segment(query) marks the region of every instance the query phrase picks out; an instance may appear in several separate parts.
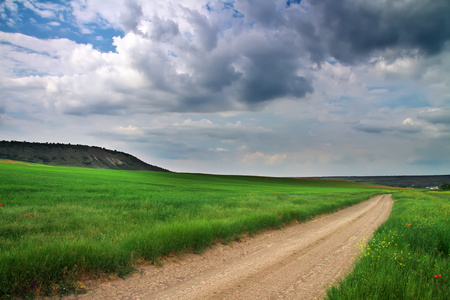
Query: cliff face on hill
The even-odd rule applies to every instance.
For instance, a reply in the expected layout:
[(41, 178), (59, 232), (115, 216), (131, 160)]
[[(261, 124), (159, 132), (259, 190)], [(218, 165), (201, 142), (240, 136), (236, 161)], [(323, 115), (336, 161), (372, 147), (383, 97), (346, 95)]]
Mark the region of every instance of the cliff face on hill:
[(0, 141), (0, 158), (37, 163), (58, 166), (68, 166), (92, 168), (127, 170), (140, 170), (169, 172), (169, 171), (159, 167), (148, 164), (131, 155), (126, 153), (93, 146), (77, 145), (53, 143), (37, 143), (10, 141)]

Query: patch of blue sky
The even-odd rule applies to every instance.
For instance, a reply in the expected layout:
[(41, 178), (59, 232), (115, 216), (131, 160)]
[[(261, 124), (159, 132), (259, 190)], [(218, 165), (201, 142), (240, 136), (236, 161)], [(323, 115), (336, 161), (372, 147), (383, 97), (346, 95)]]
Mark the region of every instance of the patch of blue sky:
[(379, 96), (380, 104), (391, 109), (404, 108), (402, 107), (412, 108), (416, 108), (429, 107), (430, 105), (429, 101), (426, 96), (419, 88), (415, 88), (409, 85), (406, 90), (404, 86), (392, 85), (377, 85), (368, 87), (368, 91), (385, 91), (383, 94), (384, 96)]
[(4, 41), (0, 41), (0, 45), (7, 45), (11, 46), (18, 52), (30, 54), (37, 54), (44, 55), (49, 57), (56, 58), (49, 53), (44, 51), (35, 51), (31, 49), (16, 45)]
[(78, 43), (82, 43), (86, 44), (87, 43), (92, 44), (94, 48), (102, 52), (115, 52), (117, 48), (113, 44), (113, 38), (118, 36), (122, 36), (124, 35), (123, 31), (115, 29), (110, 27), (106, 28), (102, 28), (96, 25), (97, 24), (93, 24), (88, 27), (91, 33), (79, 34), (75, 34), (72, 39)]
[(170, 50), (167, 51), (167, 52), (169, 56), (176, 58), (178, 58), (178, 55), (174, 52)]
[(235, 9), (231, 10), (233, 11), (232, 16), (235, 18), (244, 18), (245, 15), (239, 11)]
[(43, 17), (39, 14), (31, 10), (24, 7), (23, 4), (19, 3), (17, 12), (11, 11), (4, 9), (1, 17), (0, 28), (1, 31), (13, 33), (20, 33), (42, 39), (50, 39), (67, 38), (77, 43), (88, 44), (92, 44), (95, 49), (104, 52), (115, 51), (115, 47), (113, 44), (113, 37), (123, 35), (122, 31), (107, 26), (101, 27), (96, 24), (89, 24), (85, 26), (84, 34), (76, 24), (70, 10), (62, 10), (54, 12), (55, 17)]
[(220, 11), (234, 8), (234, 1), (217, 1), (215, 2), (208, 2), (205, 6), (207, 10), (211, 12), (216, 11)]
[[(206, 9), (211, 12), (216, 11), (224, 11), (228, 10), (232, 12), (232, 17), (237, 18), (244, 18), (245, 15), (234, 7), (234, 2), (236, 1), (219, 1), (218, 5), (215, 5), (210, 2), (209, 1), (206, 5)], [(222, 4), (221, 6), (219, 5)]]
[(6, 110), (6, 114), (9, 115), (7, 116), (16, 120), (30, 120), (35, 121), (39, 123), (43, 123), (45, 121), (40, 120), (33, 114), (26, 110)]
[(330, 113), (332, 114), (339, 115), (343, 115), (347, 114), (349, 110), (351, 110), (353, 106), (354, 106), (356, 101), (355, 98), (347, 96), (341, 96), (341, 97), (329, 100), (329, 101), (334, 103), (335, 109), (331, 110)]
[(223, 4), (223, 8), (226, 9), (234, 9), (234, 1), (224, 1)]
[(234, 7), (234, 1), (226, 1), (224, 2), (223, 3), (223, 10), (229, 10), (232, 12), (232, 16), (235, 18), (244, 18), (245, 15)]
[(369, 90), (368, 91), (386, 90), (388, 91), (390, 90), (389, 87), (385, 86), (370, 86), (366, 88)]
[[(446, 169), (445, 164), (442, 157), (440, 156), (435, 158), (419, 159), (413, 160), (412, 162), (408, 162), (409, 165), (415, 165), (424, 166), (431, 165), (435, 167), (442, 167), (442, 168), (445, 173), (441, 173), (443, 174), (447, 174), (448, 170), (447, 172), (448, 169)], [(437, 173), (430, 173), (430, 175), (434, 175), (438, 173), (435, 171)]]
[(293, 4), (301, 4), (301, 0), (289, 0), (287, 1), (286, 2), (286, 6), (289, 7)]
[(390, 108), (401, 108), (405, 107), (410, 108), (417, 108), (430, 107), (430, 103), (426, 97), (421, 93), (407, 93), (409, 94), (396, 98), (386, 104), (388, 104)]
[(190, 42), (192, 42), (194, 39), (194, 35), (190, 32), (184, 32), (184, 34), (183, 34), (186, 39)]
[[(43, 28), (50, 29), (51, 27), (60, 25), (61, 21), (68, 19), (69, 15), (67, 10), (53, 11), (47, 14), (39, 13), (25, 7), (23, 3), (18, 2), (13, 10), (11, 6), (4, 5), (3, 8), (1, 18), (10, 20), (7, 22), (0, 22), (0, 29), (7, 32), (22, 32), (26, 34), (40, 38), (42, 34)], [(41, 11), (36, 9), (34, 10)]]

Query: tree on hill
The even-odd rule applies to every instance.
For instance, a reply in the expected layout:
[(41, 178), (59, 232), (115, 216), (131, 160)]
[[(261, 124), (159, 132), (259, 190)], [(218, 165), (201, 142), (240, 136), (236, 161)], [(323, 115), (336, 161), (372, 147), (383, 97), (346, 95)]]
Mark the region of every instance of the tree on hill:
[(441, 190), (449, 191), (450, 189), (450, 183), (444, 183), (446, 184), (442, 184), (439, 188)]

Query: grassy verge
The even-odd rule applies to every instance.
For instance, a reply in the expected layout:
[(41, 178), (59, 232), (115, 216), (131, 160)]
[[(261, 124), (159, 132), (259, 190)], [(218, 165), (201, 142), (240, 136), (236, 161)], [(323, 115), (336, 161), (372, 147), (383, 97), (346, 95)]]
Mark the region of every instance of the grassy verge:
[(450, 242), (450, 192), (416, 192), (403, 192), (394, 194), (394, 206), (390, 218), (377, 230), (365, 249), (351, 274), (336, 287), (332, 287), (328, 292), (328, 299), (450, 299), (450, 258), (449, 254)]
[(80, 280), (112, 275), (123, 276), (132, 271), (136, 264), (143, 261), (158, 261), (162, 256), (190, 251), (200, 252), (216, 241), (226, 242), (268, 228), (278, 228), (295, 220), (301, 221), (357, 203), (383, 192), (380, 188), (356, 183), (329, 181), (258, 177), (118, 171), (54, 167), (30, 164), (15, 164), (2, 162), (0, 166), (0, 297), (6, 298), (12, 295), (43, 295), (82, 291)]

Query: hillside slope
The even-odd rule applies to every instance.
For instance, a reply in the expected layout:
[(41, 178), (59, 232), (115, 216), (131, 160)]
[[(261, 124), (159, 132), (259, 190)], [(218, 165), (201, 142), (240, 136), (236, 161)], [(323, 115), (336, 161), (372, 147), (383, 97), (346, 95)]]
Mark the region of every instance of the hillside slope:
[(168, 170), (148, 164), (131, 155), (126, 153), (93, 146), (77, 145), (53, 143), (37, 143), (10, 141), (0, 141), (0, 158), (30, 162), (58, 166), (68, 166), (92, 168), (127, 170), (142, 170), (168, 172)]

